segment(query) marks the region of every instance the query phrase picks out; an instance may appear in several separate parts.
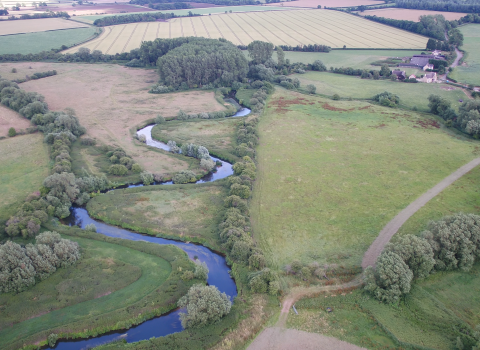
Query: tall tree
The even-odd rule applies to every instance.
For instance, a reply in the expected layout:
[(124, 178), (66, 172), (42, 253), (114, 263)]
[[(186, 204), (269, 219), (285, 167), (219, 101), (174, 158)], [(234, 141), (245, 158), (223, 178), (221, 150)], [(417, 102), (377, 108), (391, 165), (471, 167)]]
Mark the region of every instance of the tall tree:
[(249, 54), (250, 58), (257, 64), (262, 64), (272, 57), (274, 46), (272, 43), (265, 42), (256, 40), (250, 43), (247, 47)]
[(279, 68), (284, 66), (285, 64), (285, 54), (283, 50), (280, 46), (277, 46), (277, 54), (278, 66)]

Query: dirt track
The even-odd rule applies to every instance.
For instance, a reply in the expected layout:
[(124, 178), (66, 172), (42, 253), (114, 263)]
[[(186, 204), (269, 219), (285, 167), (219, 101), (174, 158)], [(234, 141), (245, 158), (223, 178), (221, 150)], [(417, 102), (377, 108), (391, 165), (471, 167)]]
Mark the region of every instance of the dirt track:
[(385, 246), (402, 225), (414, 214), (429, 201), (454, 182), (480, 164), (480, 158), (476, 158), (467, 164), (463, 166), (450, 175), (448, 176), (435, 186), (422, 195), (403, 210), (385, 226), (365, 254), (362, 263), (362, 267), (365, 268), (368, 266), (374, 266), (375, 262), (377, 258), (383, 250)]

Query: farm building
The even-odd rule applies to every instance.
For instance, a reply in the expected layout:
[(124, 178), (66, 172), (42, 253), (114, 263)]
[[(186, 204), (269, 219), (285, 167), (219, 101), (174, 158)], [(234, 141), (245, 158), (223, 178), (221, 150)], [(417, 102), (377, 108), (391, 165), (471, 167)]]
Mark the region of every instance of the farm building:
[(406, 72), (404, 71), (399, 70), (395, 70), (391, 72), (393, 73), (391, 74), (395, 74), (396, 75), (398, 80), (405, 80), (406, 78)]
[(432, 54), (430, 55), (415, 55), (411, 58), (409, 63), (401, 63), (397, 66), (400, 67), (404, 67), (421, 69), (425, 70), (429, 69), (433, 69), (433, 65), (429, 63), (429, 59), (444, 60), (444, 56)]
[(437, 73), (433, 72), (432, 72), (425, 74), (421, 81), (427, 83), (437, 82)]
[(409, 76), (409, 79), (416, 79), (417, 78), (416, 75), (413, 74)]

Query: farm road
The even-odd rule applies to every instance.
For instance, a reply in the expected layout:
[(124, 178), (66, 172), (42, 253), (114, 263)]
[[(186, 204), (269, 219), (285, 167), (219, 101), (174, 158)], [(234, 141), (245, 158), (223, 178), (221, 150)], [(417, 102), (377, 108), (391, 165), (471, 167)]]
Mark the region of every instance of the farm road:
[(375, 240), (371, 245), (365, 254), (362, 262), (362, 266), (364, 269), (369, 266), (374, 266), (375, 262), (377, 258), (383, 250), (385, 246), (402, 225), (414, 214), (428, 202), (450, 185), (480, 164), (480, 158), (476, 158), (467, 164), (461, 167), (453, 173), (448, 176), (435, 186), (422, 195), (409, 205), (403, 210), (385, 226)]

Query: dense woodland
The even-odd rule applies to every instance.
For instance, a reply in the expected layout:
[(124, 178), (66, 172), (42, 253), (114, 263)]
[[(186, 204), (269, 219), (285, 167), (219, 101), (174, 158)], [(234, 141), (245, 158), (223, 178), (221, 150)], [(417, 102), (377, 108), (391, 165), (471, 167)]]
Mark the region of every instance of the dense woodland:
[[(99, 26), (107, 26), (121, 24), (143, 22), (154, 22), (158, 20), (167, 20), (173, 18), (180, 17), (184, 17), (186, 16), (178, 16), (173, 13), (161, 13), (153, 12), (151, 13), (133, 14), (113, 16), (108, 16), (98, 19), (94, 21), (94, 25)], [(197, 16), (190, 11), (187, 17)], [(166, 10), (161, 8), (157, 8), (160, 10)]]
[(449, 1), (441, 0), (396, 0), (396, 7), (411, 9), (431, 10), (438, 11), (455, 12), (476, 13), (480, 13), (480, 0), (447, 0)]

